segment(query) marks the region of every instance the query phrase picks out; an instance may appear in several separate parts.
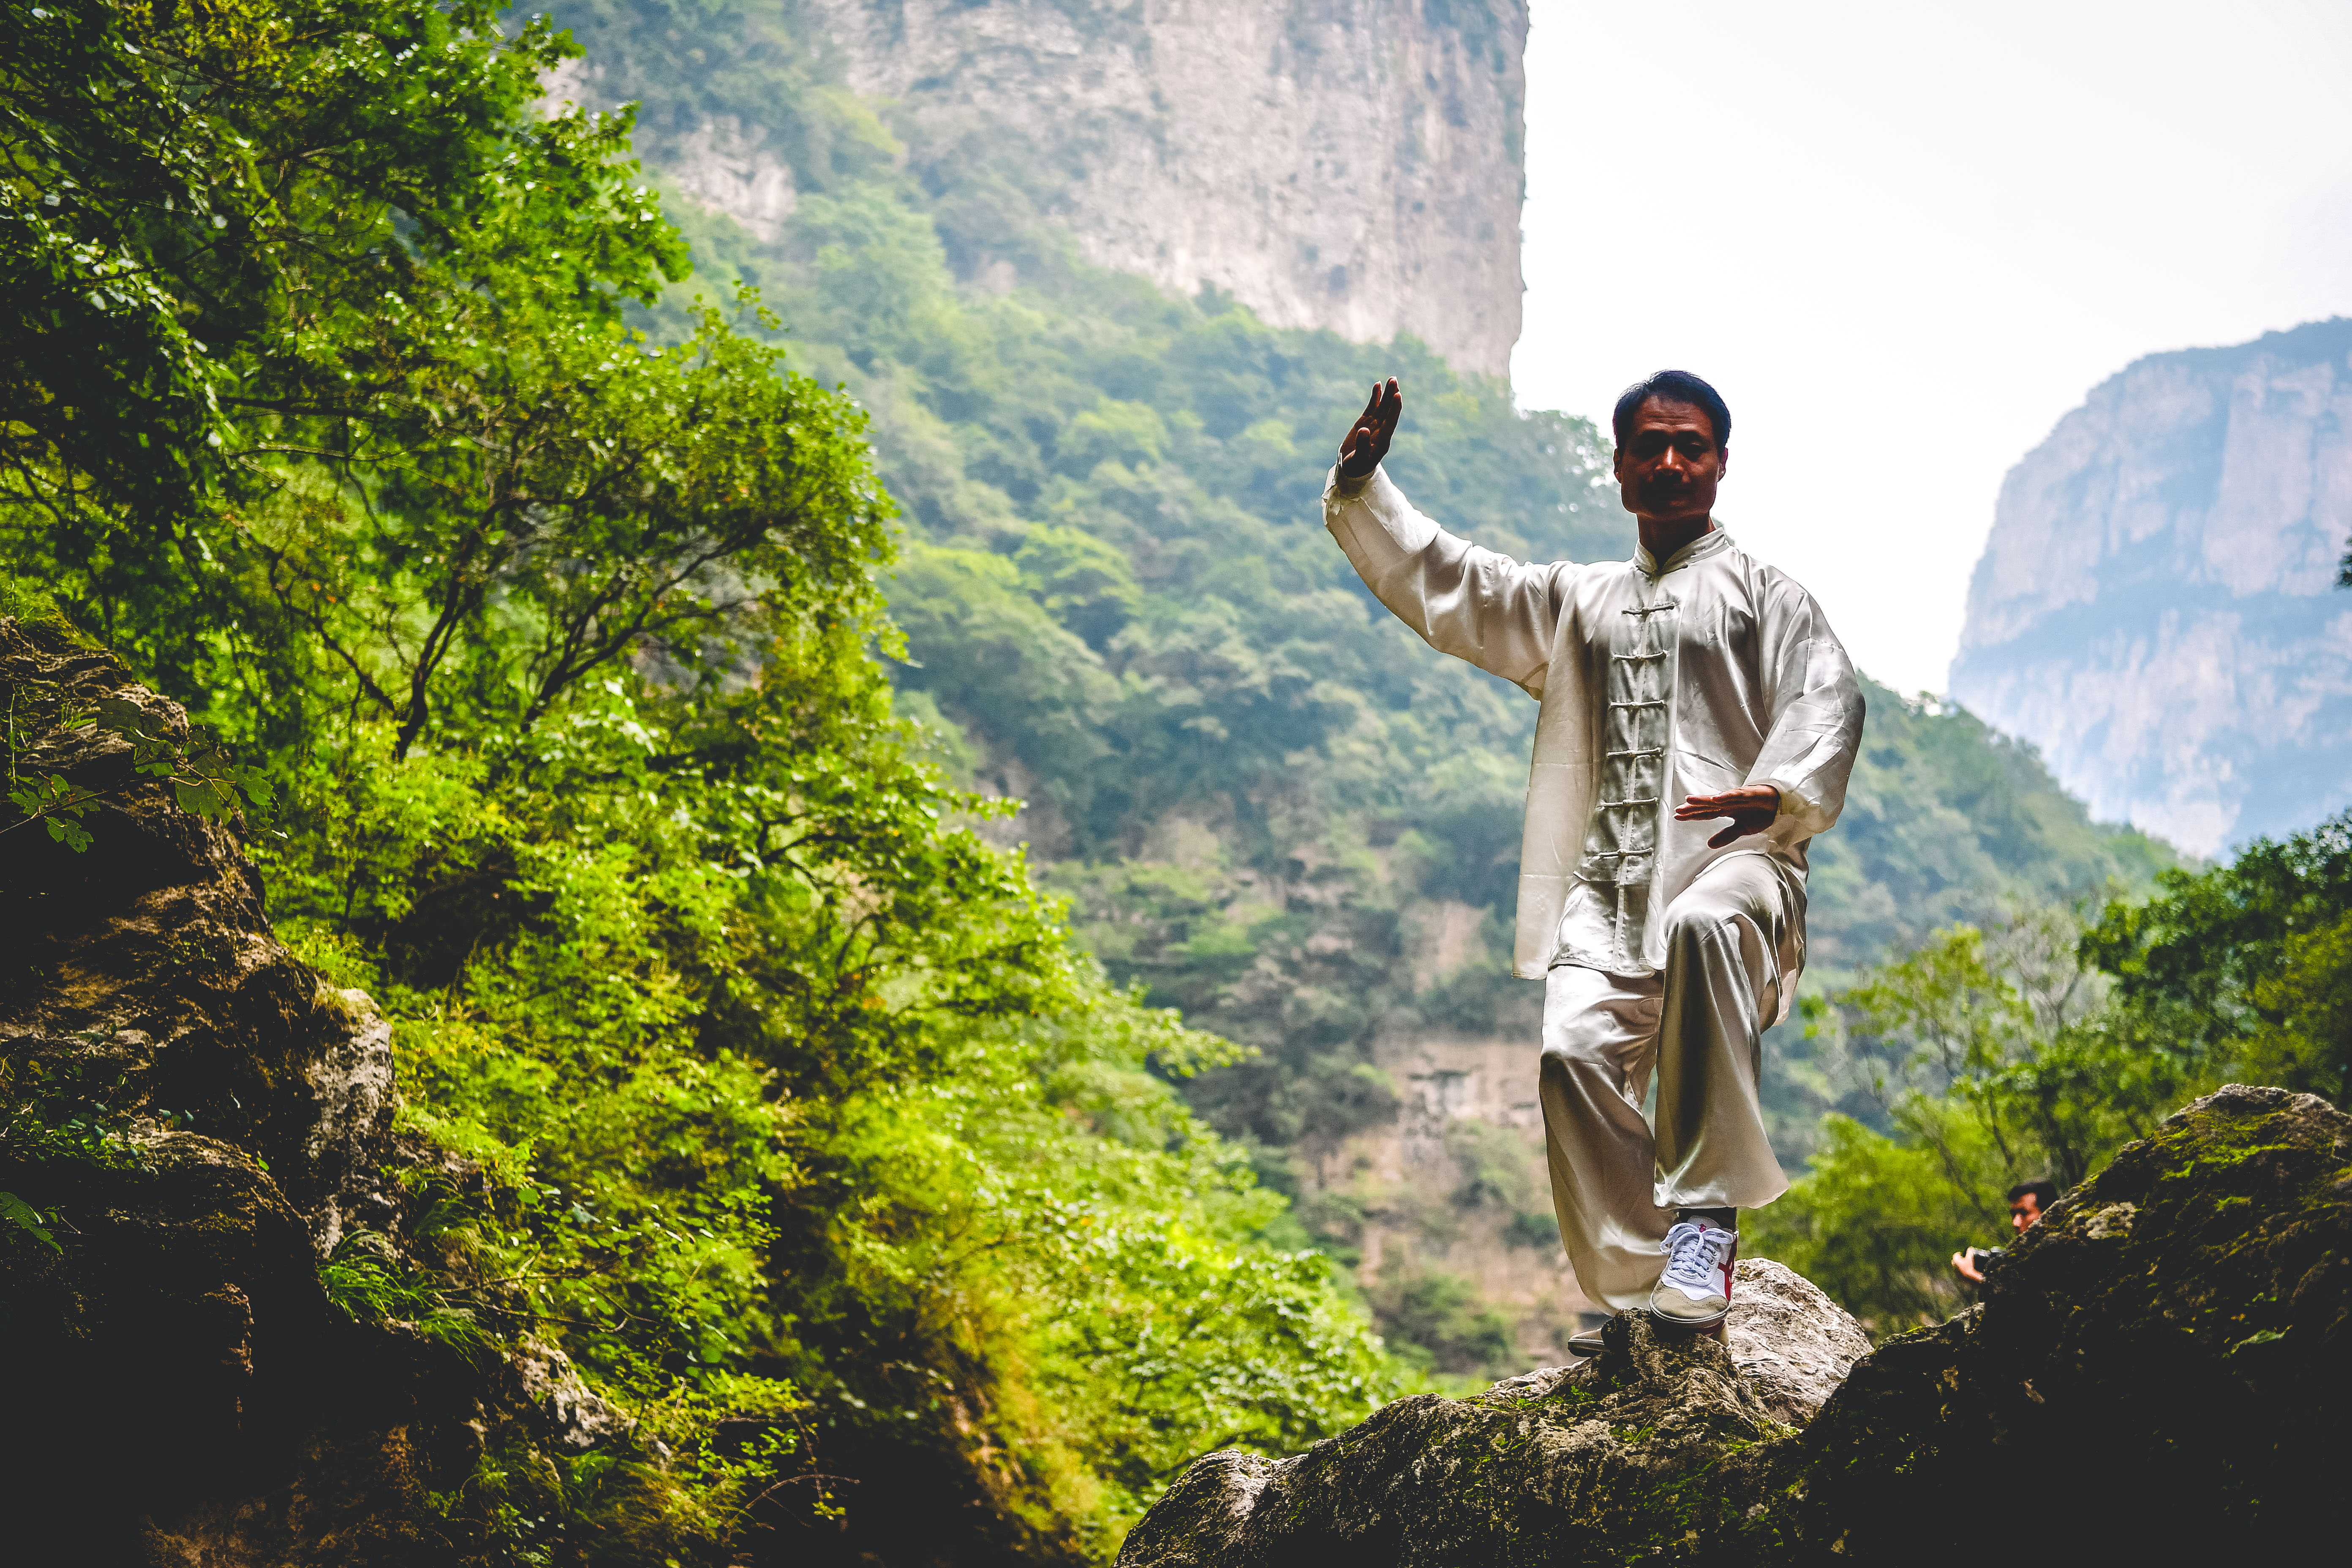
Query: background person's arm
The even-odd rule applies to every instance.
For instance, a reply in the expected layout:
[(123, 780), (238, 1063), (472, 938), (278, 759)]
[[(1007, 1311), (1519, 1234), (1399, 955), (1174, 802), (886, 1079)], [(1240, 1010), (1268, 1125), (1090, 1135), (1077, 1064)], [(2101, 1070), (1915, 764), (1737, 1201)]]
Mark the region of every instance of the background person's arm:
[(1374, 387), (1370, 399), (1344, 439), (1323, 497), (1326, 524), (1376, 597), (1433, 647), (1539, 695), (1558, 623), (1554, 567), (1524, 564), (1453, 535), (1416, 510), (1381, 468), (1402, 412), (1401, 389), (1393, 378)]

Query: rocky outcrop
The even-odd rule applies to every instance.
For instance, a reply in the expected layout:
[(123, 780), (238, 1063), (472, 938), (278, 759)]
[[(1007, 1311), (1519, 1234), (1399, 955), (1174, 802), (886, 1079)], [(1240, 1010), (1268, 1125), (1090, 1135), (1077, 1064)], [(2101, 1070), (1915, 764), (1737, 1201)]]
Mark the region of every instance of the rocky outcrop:
[(0, 1051), (18, 1082), (80, 1085), (114, 1112), (154, 1130), (188, 1129), (252, 1152), (324, 1248), (331, 1248), (349, 1209), (365, 1201), (385, 1152), (394, 1106), (389, 1032), (362, 993), (331, 991), (273, 937), (262, 912), (260, 882), (228, 826), (180, 809), (169, 786), (139, 772), (132, 736), (95, 716), (119, 702), (163, 746), (184, 747), (189, 738), (184, 711), (130, 681), (117, 662), (52, 629), (5, 623), (0, 633), (0, 677), (18, 739), (10, 748), (12, 774), (64, 777), (100, 794), (89, 848), (78, 853), (35, 824), (16, 823), (0, 842)]
[(1950, 693), (1990, 723), (2040, 746), (2060, 780), (2105, 820), (2125, 820), (2199, 853), (2304, 826), (2352, 800), (2352, 596), (2331, 592), (2352, 525), (2352, 320), (2333, 320), (2235, 346), (2150, 355), (2100, 385), (2006, 477), (1985, 552), (1975, 572)]
[[(1197, 1460), (1129, 1537), (1121, 1568), (1347, 1563), (1350, 1565), (1868, 1563), (2230, 1558), (2332, 1537), (2338, 1458), (2352, 1437), (2352, 1121), (2313, 1097), (2232, 1087), (2189, 1106), (2064, 1200), (2011, 1252), (1983, 1303), (1943, 1326), (1897, 1338), (1834, 1375), (1857, 1339), (1788, 1271), (1748, 1266), (1744, 1285), (1777, 1304), (1715, 1340), (1663, 1340), (1638, 1316), (1615, 1319), (1593, 1361), (1507, 1382), (1473, 1399), (1410, 1398), (1296, 1458), (1275, 1461), (1232, 1451)], [(1785, 1356), (1791, 1371), (1759, 1375), (1760, 1352)], [(1811, 1390), (1835, 1389), (1808, 1418)]]
[(13, 774), (103, 792), (80, 854), (0, 804), (0, 1186), (46, 1219), (47, 1241), (17, 1223), (0, 1224), (0, 1318), (11, 1366), (0, 1466), (20, 1504), (7, 1524), (11, 1561), (253, 1565), (457, 1563), (468, 1535), (447, 1504), (488, 1449), (575, 1451), (614, 1433), (614, 1423), (555, 1352), (530, 1349), (510, 1362), (488, 1339), (343, 1311), (325, 1289), (321, 1266), (358, 1226), (391, 1268), (417, 1263), (422, 1207), (479, 1184), (469, 1166), (396, 1136), (390, 1031), (363, 993), (332, 990), (287, 952), (264, 918), (260, 886), (230, 825), (183, 811), (166, 784), (140, 771), (126, 728), (184, 747), (186, 716), (61, 629), (0, 620), (0, 690)]

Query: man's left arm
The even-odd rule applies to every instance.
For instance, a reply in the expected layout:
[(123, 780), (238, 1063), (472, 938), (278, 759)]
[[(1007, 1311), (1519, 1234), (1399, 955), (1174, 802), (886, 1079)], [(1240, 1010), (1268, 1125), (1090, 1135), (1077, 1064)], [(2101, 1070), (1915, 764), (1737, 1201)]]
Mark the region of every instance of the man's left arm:
[(1806, 838), (1825, 831), (1837, 821), (1864, 727), (1864, 702), (1852, 662), (1814, 600), (1795, 584), (1781, 580), (1767, 601), (1759, 630), (1769, 722), (1764, 743), (1748, 775), (1748, 784), (1772, 786), (1780, 795), (1775, 831)]

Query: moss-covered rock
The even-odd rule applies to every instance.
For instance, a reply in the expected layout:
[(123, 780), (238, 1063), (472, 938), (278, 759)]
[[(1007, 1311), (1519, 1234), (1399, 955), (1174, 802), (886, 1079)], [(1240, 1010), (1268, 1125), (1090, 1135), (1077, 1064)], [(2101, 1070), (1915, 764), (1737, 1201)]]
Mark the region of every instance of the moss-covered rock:
[(2344, 1456), (2352, 1449), (2352, 1120), (2314, 1096), (2232, 1085), (2186, 1108), (2064, 1199), (2010, 1252), (1979, 1307), (1939, 1328), (1895, 1340), (1856, 1369), (1784, 1468), (1788, 1496), (1773, 1509), (1773, 1527), (1790, 1538), (1863, 1555), (1895, 1552), (1918, 1541), (1921, 1520), (1940, 1518), (2106, 1557), (2136, 1551), (2156, 1562), (2334, 1535)]
[[(166, 784), (139, 771), (122, 725), (184, 745), (186, 716), (61, 629), (0, 621), (0, 702), (16, 773), (101, 792), (80, 852), (0, 803), (0, 1187), (37, 1215), (46, 1233), (0, 1222), (0, 1327), (10, 1365), (0, 1459), (13, 1498), (5, 1554), (10, 1562), (245, 1565), (453, 1564), (482, 1559), (480, 1521), (447, 1504), (479, 1479), (486, 1450), (539, 1465), (614, 1436), (614, 1422), (552, 1353), (340, 1310), (324, 1289), (322, 1266), (345, 1233), (362, 1225), (394, 1266), (417, 1261), (413, 1222), (439, 1190), (479, 1179), (462, 1161), (395, 1137), (390, 1033), (363, 994), (331, 991), (277, 940), (264, 914), (261, 886), (231, 825), (183, 810)], [(80, 722), (106, 702), (117, 724)]]
[(139, 1141), (135, 1158), (112, 1166), (57, 1159), (0, 1176), (58, 1215), (56, 1251), (14, 1237), (0, 1254), (0, 1322), (16, 1359), (0, 1463), (35, 1505), (19, 1510), (10, 1531), (19, 1544), (47, 1541), (67, 1560), (89, 1563), (350, 1563), (451, 1561), (425, 1493), (469, 1473), (481, 1441), (470, 1424), (497, 1418), (499, 1383), (444, 1347), (350, 1319), (329, 1302), (309, 1228), (267, 1173), (232, 1144), (175, 1132)]
[(116, 660), (79, 643), (62, 627), (0, 620), (0, 689), (12, 726), (10, 768), (19, 776), (60, 777), (97, 795), (87, 849), (77, 851), (0, 802), (0, 1047), (15, 1079), (68, 1079), (120, 1116), (201, 1131), (254, 1153), (330, 1247), (355, 1204), (364, 1205), (385, 1152), (394, 1106), (389, 1033), (362, 993), (331, 991), (273, 936), (264, 913), (261, 884), (230, 824), (181, 809), (169, 784), (137, 769), (132, 739), (92, 714), (134, 712), (142, 730), (177, 748), (190, 742), (185, 710), (132, 681)]
[(2189, 1107), (2065, 1200), (2011, 1253), (1984, 1303), (1939, 1328), (1901, 1337), (1863, 1359), (1801, 1431), (1774, 1422), (1757, 1386), (1713, 1341), (1663, 1341), (1640, 1319), (1620, 1318), (1594, 1362), (1498, 1385), (1477, 1398), (1404, 1400), (1341, 1436), (1279, 1463), (1227, 1452), (1199, 1460), (1129, 1536), (1123, 1568), (1338, 1563), (1380, 1565), (1994, 1561), (2172, 1560), (2328, 1538), (2352, 1422), (2345, 1317), (2352, 1300), (2352, 1121), (2312, 1097), (2233, 1086)]

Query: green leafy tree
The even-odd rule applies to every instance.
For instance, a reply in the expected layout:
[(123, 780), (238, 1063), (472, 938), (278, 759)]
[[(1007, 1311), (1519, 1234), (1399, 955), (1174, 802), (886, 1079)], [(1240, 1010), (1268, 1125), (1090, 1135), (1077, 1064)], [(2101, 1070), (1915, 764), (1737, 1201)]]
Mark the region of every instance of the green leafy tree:
[(617, 330), (620, 307), (683, 272), (683, 252), (626, 163), (626, 117), (536, 111), (539, 76), (576, 53), (544, 17), (502, 33), (492, 0), (310, 0), (299, 7), (102, 3), (24, 8), (0, 67), (0, 134), (13, 155), (0, 180), (1, 306), (12, 326), (0, 378), (0, 464), (14, 571), (47, 584), (62, 609), (153, 669), (202, 709), (216, 686), (257, 679), (236, 658), (289, 643), (237, 568), (239, 507), (280, 488), (288, 453), (349, 456), (394, 425), (471, 412), (437, 369), (441, 354), (467, 344), (496, 353), (551, 327), (558, 340)]
[(2197, 873), (2176, 871), (2160, 878), (2156, 894), (2143, 903), (2115, 903), (2085, 938), (2085, 953), (2116, 978), (2119, 997), (2143, 1031), (2201, 1058), (2235, 1060), (2271, 1081), (2341, 1099), (2352, 1089), (2352, 1047), (2347, 1044), (2344, 1006), (2345, 922), (2352, 917), (2352, 814), (2339, 814), (2307, 832), (2251, 843), (2231, 864)]
[[(1290, 1449), (1359, 1418), (1395, 1387), (1396, 1368), (1317, 1257), (1268, 1247), (1285, 1206), (1171, 1087), (1239, 1055), (1108, 982), (1019, 858), (982, 836), (1003, 807), (950, 786), (903, 719), (877, 651), (904, 653), (879, 587), (896, 546), (856, 405), (787, 364), (751, 295), (732, 314), (656, 290), (682, 274), (683, 246), (627, 158), (626, 114), (541, 111), (539, 79), (574, 52), (544, 19), (501, 31), (488, 4), (309, 0), (264, 11), (94, 5), (12, 33), (5, 73), (10, 321), (0, 521), (10, 567), (218, 735), (156, 765), (259, 770), (279, 793), (253, 842), (280, 930), (335, 981), (369, 989), (393, 1019), (405, 1132), (457, 1155), (464, 1183), (412, 1165), (423, 1217), (396, 1235), (354, 1231), (321, 1269), (329, 1294), (355, 1318), (399, 1318), (478, 1360), (538, 1339), (559, 1344), (636, 1426), (584, 1455), (493, 1452), (435, 1499), (478, 1561), (705, 1561), (759, 1548), (761, 1526), (849, 1518), (853, 1531), (932, 1530), (916, 1555), (954, 1551), (981, 1518), (1042, 1550), (1101, 1557), (1192, 1452), (1229, 1442)], [(1065, 530), (1013, 564), (1009, 638), (1048, 626), (1065, 647), (1126, 636), (1143, 605), (1091, 536)], [(935, 268), (867, 268), (854, 249), (907, 216), (849, 194), (807, 206), (839, 297), (910, 348), (956, 326)], [(106, 830), (102, 803), (59, 801), (12, 740), (10, 823)], [(810, 93), (841, 167), (887, 167), (887, 133), (852, 100)], [(96, 1090), (47, 1098), (11, 1080), (12, 1129), (82, 1126)], [(1102, 462), (1148, 456), (1149, 425), (1105, 416)], [(96, 321), (66, 291), (139, 278)], [(943, 550), (912, 567), (999, 573)], [(76, 358), (91, 342), (118, 349), (104, 376)], [(40, 1245), (29, 1205), (5, 1230)]]
[(2340, 1105), (2352, 1100), (2352, 914), (2331, 926), (2290, 936), (2284, 942), (2278, 972), (2255, 984), (2252, 1000), (2263, 1018), (2246, 1043), (2242, 1055), (2251, 1076), (2286, 1087), (2326, 1095)]
[(1963, 1240), (1990, 1241), (2001, 1220), (1994, 1197), (2014, 1180), (2046, 1174), (2069, 1188), (2189, 1098), (2232, 1078), (2342, 1097), (2352, 1065), (2352, 818), (2339, 816), (2305, 833), (2252, 843), (2229, 866), (2165, 872), (2149, 898), (2111, 902), (2086, 929), (2048, 910), (1992, 928), (1958, 927), (1810, 1009), (1815, 1058), (1864, 1115), (1832, 1118), (1807, 1176), (1759, 1217), (1758, 1245), (1811, 1275), (1881, 1330), (1936, 1318), (1960, 1300), (1942, 1259)]

